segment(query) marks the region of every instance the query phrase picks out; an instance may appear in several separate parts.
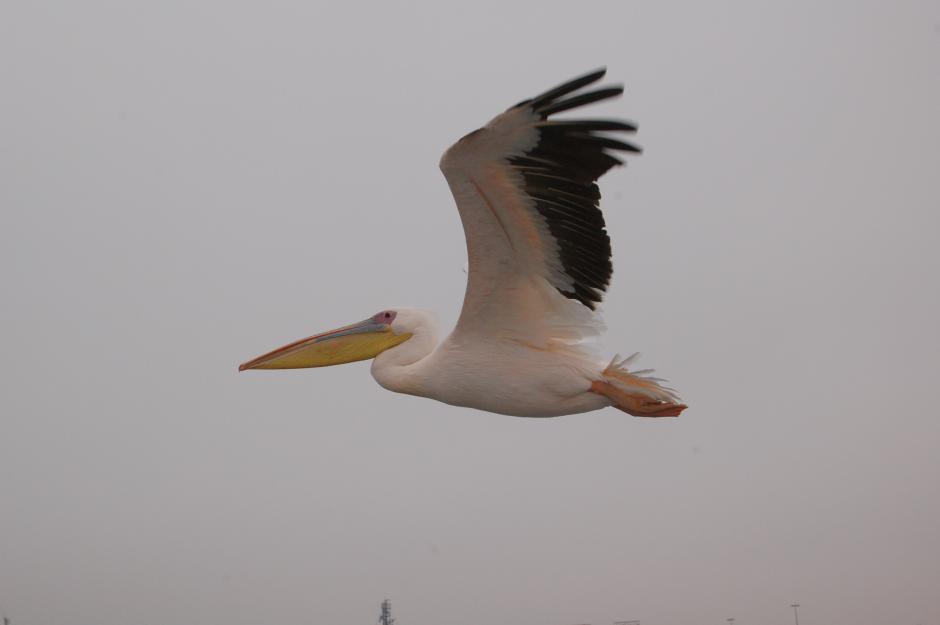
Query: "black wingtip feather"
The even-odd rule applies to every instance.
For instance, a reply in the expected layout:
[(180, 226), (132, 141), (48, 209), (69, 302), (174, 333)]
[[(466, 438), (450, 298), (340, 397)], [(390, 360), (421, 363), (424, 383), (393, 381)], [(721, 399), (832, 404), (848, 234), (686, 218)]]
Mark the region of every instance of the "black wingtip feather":
[(616, 86), (588, 92), (563, 100), (555, 102), (538, 107), (533, 106), (533, 110), (545, 119), (550, 115), (607, 99), (620, 96), (623, 92), (623, 86)]
[(599, 207), (600, 194), (596, 182), (609, 169), (623, 163), (610, 152), (640, 153), (639, 147), (602, 133), (634, 133), (638, 127), (633, 123), (617, 120), (547, 120), (551, 115), (621, 95), (624, 89), (620, 86), (606, 87), (563, 98), (601, 79), (607, 71), (602, 68), (562, 84), (518, 105), (528, 107), (543, 120), (534, 124), (539, 133), (539, 142), (524, 155), (509, 158), (509, 163), (523, 175), (525, 190), (547, 223), (551, 234), (557, 243), (563, 269), (572, 282), (570, 287), (556, 287), (565, 296), (578, 301), (593, 310), (602, 299), (612, 275), (611, 248), (602, 212)]
[(579, 131), (621, 131), (631, 133), (635, 132), (638, 128), (636, 124), (629, 122), (618, 120), (547, 120), (536, 124), (539, 127), (565, 127)]
[(551, 89), (527, 101), (535, 110), (545, 104), (595, 82), (604, 77), (607, 69), (603, 67), (566, 82)]

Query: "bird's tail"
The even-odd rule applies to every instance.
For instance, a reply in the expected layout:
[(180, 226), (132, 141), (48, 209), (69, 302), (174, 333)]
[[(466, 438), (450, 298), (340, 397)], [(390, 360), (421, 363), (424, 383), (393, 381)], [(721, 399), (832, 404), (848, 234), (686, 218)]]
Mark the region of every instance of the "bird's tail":
[(635, 416), (657, 417), (662, 416), (678, 416), (687, 406), (681, 402), (676, 391), (662, 384), (665, 380), (652, 376), (652, 369), (630, 371), (628, 366), (638, 358), (639, 352), (621, 360), (619, 355), (615, 356), (602, 373), (602, 379), (593, 383), (592, 390), (611, 399), (617, 408)]

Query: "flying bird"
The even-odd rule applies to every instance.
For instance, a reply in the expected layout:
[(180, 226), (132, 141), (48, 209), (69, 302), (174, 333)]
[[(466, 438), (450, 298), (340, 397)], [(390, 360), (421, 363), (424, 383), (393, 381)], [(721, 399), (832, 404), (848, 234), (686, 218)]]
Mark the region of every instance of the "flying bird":
[(360, 322), (293, 342), (240, 365), (239, 370), (309, 368), (373, 359), (371, 374), (381, 386), (392, 391), (431, 398), (445, 403), (514, 416), (545, 417), (586, 412), (611, 406), (638, 417), (678, 416), (687, 406), (649, 370), (630, 370), (635, 358), (604, 360), (593, 341), (604, 327), (596, 308), (606, 292), (612, 274), (611, 247), (599, 201), (598, 179), (612, 167), (623, 164), (620, 153), (639, 153), (641, 149), (621, 138), (636, 131), (634, 123), (608, 119), (556, 119), (556, 114), (622, 95), (622, 85), (584, 90), (604, 77), (605, 68), (582, 76), (519, 103), (456, 142), (444, 154), (439, 164), (453, 195), (464, 229), (469, 260), (466, 292), (460, 316), (452, 333), (440, 342), (435, 316), (426, 311), (407, 308), (385, 309)]

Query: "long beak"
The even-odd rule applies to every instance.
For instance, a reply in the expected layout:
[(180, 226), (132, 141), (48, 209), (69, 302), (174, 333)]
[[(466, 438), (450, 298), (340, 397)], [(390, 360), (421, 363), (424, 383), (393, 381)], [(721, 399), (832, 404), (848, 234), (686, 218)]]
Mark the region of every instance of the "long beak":
[(380, 353), (410, 338), (410, 334), (395, 334), (387, 323), (378, 323), (371, 318), (361, 322), (299, 340), (239, 365), (239, 371), (251, 369), (291, 369), (329, 366), (374, 358)]

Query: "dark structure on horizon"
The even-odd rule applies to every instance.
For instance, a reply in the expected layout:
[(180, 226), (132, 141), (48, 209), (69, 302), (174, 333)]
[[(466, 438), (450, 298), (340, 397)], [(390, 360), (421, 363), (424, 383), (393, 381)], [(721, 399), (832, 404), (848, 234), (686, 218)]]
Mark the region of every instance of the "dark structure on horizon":
[(391, 604), (389, 600), (385, 599), (381, 605), (381, 613), (378, 622), (381, 625), (393, 625), (395, 621), (391, 615)]

